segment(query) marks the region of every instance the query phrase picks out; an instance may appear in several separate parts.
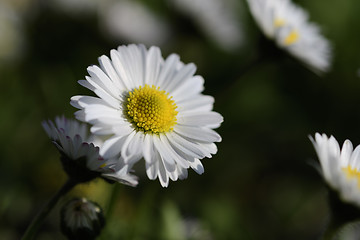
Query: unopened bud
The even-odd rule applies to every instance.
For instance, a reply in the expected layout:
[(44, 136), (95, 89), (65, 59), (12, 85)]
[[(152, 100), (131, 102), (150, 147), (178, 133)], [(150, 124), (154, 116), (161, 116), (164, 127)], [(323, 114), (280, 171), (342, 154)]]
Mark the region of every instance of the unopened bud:
[(92, 240), (96, 238), (100, 233), (105, 224), (105, 220), (102, 209), (97, 203), (90, 201), (85, 198), (76, 198), (71, 200), (64, 205), (61, 210), (61, 229), (63, 234), (70, 240)]

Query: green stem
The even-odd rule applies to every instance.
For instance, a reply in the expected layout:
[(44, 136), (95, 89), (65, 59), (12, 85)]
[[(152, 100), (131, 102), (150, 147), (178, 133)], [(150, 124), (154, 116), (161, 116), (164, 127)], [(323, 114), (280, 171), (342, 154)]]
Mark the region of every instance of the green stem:
[(32, 221), (30, 225), (28, 227), (22, 238), (22, 240), (29, 240), (33, 239), (39, 228), (40, 228), (44, 221), (46, 217), (55, 206), (60, 198), (72, 189), (77, 183), (78, 182), (75, 182), (70, 179), (67, 180), (67, 181), (61, 188), (49, 201), (38, 214)]
[(111, 190), (110, 197), (109, 195), (106, 207), (105, 215), (107, 219), (110, 219), (112, 213), (115, 206), (115, 204), (117, 201), (120, 185), (121, 184), (114, 184), (113, 188)]

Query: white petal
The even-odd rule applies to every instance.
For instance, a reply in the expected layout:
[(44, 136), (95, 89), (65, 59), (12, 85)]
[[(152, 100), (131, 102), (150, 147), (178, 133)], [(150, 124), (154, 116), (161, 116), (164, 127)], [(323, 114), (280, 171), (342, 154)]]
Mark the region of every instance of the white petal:
[[(119, 109), (121, 106), (121, 100), (120, 102), (119, 98), (115, 98), (114, 96), (110, 94), (105, 90), (99, 87), (95, 87), (95, 89), (93, 90), (96, 95), (102, 99), (111, 106), (115, 108), (115, 109)], [(87, 81), (91, 82), (90, 81), (92, 80), (88, 77), (86, 77)]]
[(199, 76), (193, 76), (187, 80), (180, 86), (174, 89), (171, 93), (171, 94), (175, 100), (180, 101), (183, 99), (188, 99), (188, 98), (201, 93), (204, 89), (204, 81), (203, 77)]
[(177, 181), (178, 179), (178, 172), (176, 168), (175, 171), (171, 172), (167, 172), (167, 173), (169, 177), (172, 181)]
[(175, 74), (171, 80), (172, 81), (169, 80), (165, 83), (164, 84), (163, 89), (169, 93), (172, 93), (175, 89), (179, 87), (192, 77), (196, 70), (196, 66), (194, 64), (190, 63), (181, 68), (176, 74)]
[(163, 142), (162, 142), (158, 136), (154, 136), (153, 139), (155, 148), (159, 153), (164, 164), (165, 169), (170, 172), (176, 171), (175, 170), (175, 162), (169, 150), (165, 147)]
[(206, 142), (220, 142), (221, 138), (219, 134), (218, 134), (214, 131), (210, 129), (197, 127), (193, 127), (185, 126), (178, 124), (174, 127), (174, 131), (183, 136), (196, 140)]
[(127, 90), (131, 90), (133, 87), (132, 78), (131, 80), (130, 74), (124, 65), (123, 61), (118, 51), (114, 50), (111, 50), (110, 55), (111, 55), (111, 59), (113, 63), (113, 65), (121, 81), (122, 85), (124, 85), (125, 86)]
[(189, 111), (194, 112), (199, 112), (197, 111), (204, 112), (211, 111), (213, 108), (214, 98), (210, 96), (200, 95), (195, 97), (181, 100), (182, 101), (176, 101), (179, 111), (184, 112), (184, 113)]
[(122, 65), (127, 73), (127, 75), (130, 85), (130, 89), (135, 88), (144, 85), (145, 64), (146, 48), (142, 45), (131, 45), (126, 46), (128, 47), (122, 46), (121, 45), (118, 49), (118, 56), (121, 61)]
[(187, 169), (178, 167), (177, 172), (178, 170), (178, 176), (180, 180), (183, 180), (187, 178), (188, 177), (188, 173)]
[(107, 104), (105, 105), (109, 106), (104, 100), (97, 97), (87, 96), (78, 96), (80, 95), (71, 97), (71, 101), (70, 104), (75, 107), (80, 109), (93, 104), (102, 105)]
[(153, 144), (152, 138), (149, 134), (145, 134), (143, 145), (143, 154), (144, 158), (147, 163), (152, 163), (154, 159), (154, 155)]
[(122, 146), (127, 138), (128, 137), (120, 136), (114, 136), (105, 141), (100, 151), (100, 155), (104, 157), (105, 158), (110, 158), (115, 156), (120, 153)]
[(179, 151), (188, 156), (194, 158), (202, 158), (206, 156), (197, 148), (193, 146), (195, 145), (193, 144), (186, 144), (189, 142), (177, 134), (175, 133), (172, 134), (167, 134), (169, 141), (174, 149), (176, 149), (177, 152), (180, 152)]
[(92, 85), (86, 80), (78, 80), (78, 83), (82, 86), (92, 91), (93, 91), (97, 88)]
[(179, 165), (184, 168), (188, 168), (189, 166), (188, 161), (187, 163), (186, 158), (184, 158), (177, 153), (172, 147), (168, 139), (165, 135), (166, 134), (160, 134), (160, 139), (163, 144), (163, 145), (168, 152), (169, 152), (171, 156), (175, 161), (177, 165)]
[(76, 119), (81, 121), (85, 121), (85, 116), (86, 118), (85, 111), (83, 110), (78, 110), (80, 111), (76, 111), (74, 114)]
[(159, 171), (159, 166), (158, 168), (159, 162), (160, 161), (155, 161), (151, 163), (147, 162), (146, 163), (146, 173), (149, 179), (151, 180), (155, 180), (157, 177), (157, 175)]
[(117, 73), (111, 61), (107, 56), (104, 55), (99, 58), (99, 62), (102, 68), (112, 81), (115, 86), (120, 90), (122, 90), (126, 89), (125, 85), (123, 83)]
[(351, 156), (350, 161), (350, 166), (353, 168), (359, 169), (360, 167), (360, 145), (358, 145), (354, 150)]
[[(143, 154), (142, 156), (143, 149), (142, 151), (143, 143), (144, 134), (141, 132), (137, 132), (134, 136), (132, 140), (131, 140), (127, 149), (128, 153), (129, 152), (127, 156), (128, 158), (127, 162), (130, 164), (133, 164), (142, 158)], [(124, 160), (126, 161), (125, 157)]]
[(177, 67), (176, 67), (180, 60), (179, 61), (179, 56), (175, 54), (171, 54), (165, 61), (161, 69), (161, 71), (157, 81), (155, 79), (154, 85), (159, 86), (163, 86), (165, 82), (170, 80), (168, 79), (172, 79), (174, 75), (177, 71)]
[(116, 173), (106, 173), (100, 174), (104, 177), (121, 183), (124, 184), (135, 187), (138, 183), (137, 177), (133, 175), (129, 174), (125, 174), (118, 172), (114, 172)]
[(341, 163), (341, 167), (347, 167), (349, 164), (350, 158), (353, 151), (353, 146), (351, 142), (352, 141), (346, 140), (345, 141), (342, 147), (340, 159)]
[(185, 148), (201, 156), (200, 158), (206, 157), (211, 158), (211, 155), (209, 151), (205, 145), (205, 143), (199, 143), (195, 142), (192, 140), (178, 134), (179, 133), (174, 132), (173, 136), (175, 137), (179, 144), (180, 144)]
[(104, 135), (109, 135), (113, 134), (113, 130), (110, 128), (105, 127), (101, 126), (102, 127), (98, 126), (92, 126), (90, 129), (92, 133), (99, 135), (106, 136)]
[(155, 84), (155, 83), (159, 76), (161, 60), (161, 53), (159, 48), (157, 47), (151, 47), (148, 52), (148, 53), (146, 57), (146, 65), (145, 80), (145, 84), (151, 85)]
[(133, 129), (129, 123), (124, 123), (120, 124), (121, 123), (114, 125), (112, 128), (113, 133), (119, 136), (129, 135), (134, 129)]
[(157, 174), (159, 178), (160, 182), (162, 186), (163, 187), (167, 187), (169, 182), (169, 179), (167, 171), (166, 172), (165, 168), (163, 164), (163, 161), (156, 161), (159, 163), (158, 168), (158, 174)]
[(209, 126), (221, 123), (223, 120), (223, 118), (219, 113), (215, 112), (188, 112), (183, 113), (179, 112), (177, 116), (177, 122), (182, 125), (193, 126)]
[(208, 152), (212, 154), (216, 154), (217, 152), (217, 146), (213, 143), (201, 143), (202, 147), (204, 147)]
[(204, 169), (202, 164), (200, 160), (199, 159), (195, 159), (195, 161), (189, 165), (191, 166), (191, 167), (196, 173), (201, 174), (204, 172)]
[(89, 83), (95, 87), (100, 88), (106, 92), (110, 95), (118, 100), (120, 99), (118, 99), (120, 95), (121, 91), (113, 82), (98, 66), (94, 65), (89, 67), (88, 66), (87, 70), (91, 78), (86, 78)]

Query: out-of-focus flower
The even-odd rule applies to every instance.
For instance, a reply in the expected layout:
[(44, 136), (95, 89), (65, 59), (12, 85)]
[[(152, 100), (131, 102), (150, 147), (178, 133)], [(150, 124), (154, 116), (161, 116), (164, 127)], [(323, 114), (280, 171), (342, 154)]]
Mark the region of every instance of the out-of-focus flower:
[(147, 176), (152, 180), (158, 177), (162, 186), (168, 186), (169, 178), (174, 181), (187, 178), (187, 170), (189, 166), (201, 175), (204, 170), (199, 158), (210, 157), (218, 151), (214, 142), (221, 142), (221, 137), (213, 129), (219, 127), (224, 118), (212, 110), (214, 99), (210, 96), (202, 95), (204, 80), (201, 76), (194, 76), (196, 69), (194, 64), (185, 64), (181, 62), (178, 55), (173, 54), (164, 60), (158, 47), (152, 47), (148, 50), (142, 45), (128, 45), (111, 51), (111, 59), (104, 55), (99, 58), (100, 66), (91, 66), (87, 69), (90, 76), (78, 83), (93, 91), (99, 97), (83, 96), (75, 96), (71, 98), (71, 105), (82, 110), (76, 112), (77, 119), (88, 122), (93, 125), (91, 131), (96, 135), (113, 135), (105, 141), (100, 153), (105, 157), (110, 158), (116, 156), (120, 153), (126, 163), (131, 165), (143, 158), (145, 159)]
[(242, 27), (238, 18), (236, 10), (237, 8), (236, 1), (230, 0), (167, 0), (172, 4), (180, 11), (193, 19), (198, 26), (203, 30), (205, 34), (222, 48), (225, 50), (230, 51), (239, 47), (242, 43), (243, 38)]
[(292, 55), (300, 60), (312, 70), (317, 73), (326, 72), (330, 70), (332, 52), (329, 42), (320, 33), (319, 27), (315, 24), (308, 21), (308, 13), (301, 8), (294, 4), (289, 0), (247, 0), (252, 14), (255, 20), (264, 33), (269, 39), (273, 39), (279, 47), (285, 49)]
[(116, 158), (104, 158), (99, 155), (99, 147), (95, 145), (100, 145), (101, 141), (93, 135), (88, 136), (88, 130), (86, 124), (80, 123), (75, 120), (70, 120), (63, 117), (55, 117), (55, 124), (49, 120), (42, 123), (43, 127), (50, 138), (61, 153), (61, 159), (64, 169), (69, 176), (69, 177), (78, 182), (84, 182), (89, 181), (97, 177), (116, 181), (133, 186), (137, 185), (136, 177), (129, 174), (129, 165), (125, 165), (122, 161)]
[(88, 200), (84, 198), (76, 198), (67, 202), (61, 209), (61, 229), (64, 235), (70, 240), (91, 240), (95, 239), (100, 233), (105, 224), (105, 219), (101, 207), (96, 203)]
[(183, 220), (185, 236), (186, 236), (185, 239), (197, 239), (210, 240), (214, 239), (210, 231), (199, 219), (193, 218), (188, 218)]
[(71, 14), (79, 14), (96, 13), (96, 10), (99, 8), (100, 4), (104, 1), (92, 0), (48, 0), (50, 6), (55, 7), (57, 10), (64, 11)]
[(110, 3), (104, 4), (100, 10), (100, 20), (103, 27), (107, 34), (121, 40), (127, 40), (131, 42), (140, 42), (151, 45), (158, 45), (162, 44), (168, 40), (170, 36), (170, 28), (165, 21), (155, 14), (143, 4), (136, 1), (121, 0), (119, 1), (110, 1)]
[(335, 239), (352, 240), (358, 240), (360, 235), (360, 221), (354, 221), (349, 223), (344, 226), (338, 231)]
[(16, 11), (9, 5), (0, 2), (0, 63), (3, 62), (14, 60), (20, 57), (24, 50), (24, 39), (21, 19)]
[(353, 144), (348, 140), (345, 141), (341, 149), (336, 139), (332, 136), (329, 138), (324, 134), (315, 133), (315, 140), (311, 136), (310, 139), (314, 146), (320, 161), (321, 169), (324, 178), (331, 188), (338, 192), (342, 200), (355, 205), (360, 206), (360, 145), (353, 150)]

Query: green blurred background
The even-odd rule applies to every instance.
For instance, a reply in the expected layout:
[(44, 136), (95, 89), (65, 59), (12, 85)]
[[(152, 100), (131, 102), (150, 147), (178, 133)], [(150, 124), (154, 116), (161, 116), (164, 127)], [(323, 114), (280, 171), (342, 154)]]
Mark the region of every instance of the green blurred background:
[[(122, 44), (143, 43), (147, 46), (158, 45), (164, 57), (177, 52), (185, 63), (194, 62), (198, 68), (197, 73), (205, 77), (205, 93), (216, 97), (214, 109), (224, 116), (225, 121), (218, 130), (224, 140), (218, 144), (219, 152), (211, 159), (203, 159), (205, 173), (200, 176), (190, 170), (188, 180), (171, 182), (168, 188), (162, 188), (159, 182), (147, 180), (142, 162), (138, 165), (136, 174), (140, 177), (140, 184), (136, 189), (118, 184), (110, 185), (100, 180), (77, 187), (65, 199), (75, 196), (85, 196), (101, 205), (107, 214), (107, 224), (100, 239), (319, 239), (329, 216), (326, 190), (321, 178), (312, 165), (318, 160), (307, 135), (317, 132), (332, 134), (342, 143), (347, 137), (356, 145), (360, 143), (359, 119), (360, 85), (358, 70), (360, 66), (359, 0), (294, 1), (309, 12), (311, 20), (319, 24), (324, 35), (332, 42), (334, 55), (332, 71), (320, 77), (309, 71), (299, 62), (265, 41), (249, 12), (244, 0), (156, 0), (150, 1), (118, 0), (0, 0), (0, 130), (1, 134), (0, 145), (0, 239), (19, 239), (32, 218), (66, 179), (60, 165), (58, 153), (47, 137), (41, 126), (41, 121), (62, 114), (72, 118), (75, 110), (69, 103), (70, 96), (90, 93), (75, 82), (85, 78), (87, 65), (97, 64), (97, 58)], [(59, 206), (50, 214), (36, 239), (65, 239), (59, 231), (59, 210)]]

